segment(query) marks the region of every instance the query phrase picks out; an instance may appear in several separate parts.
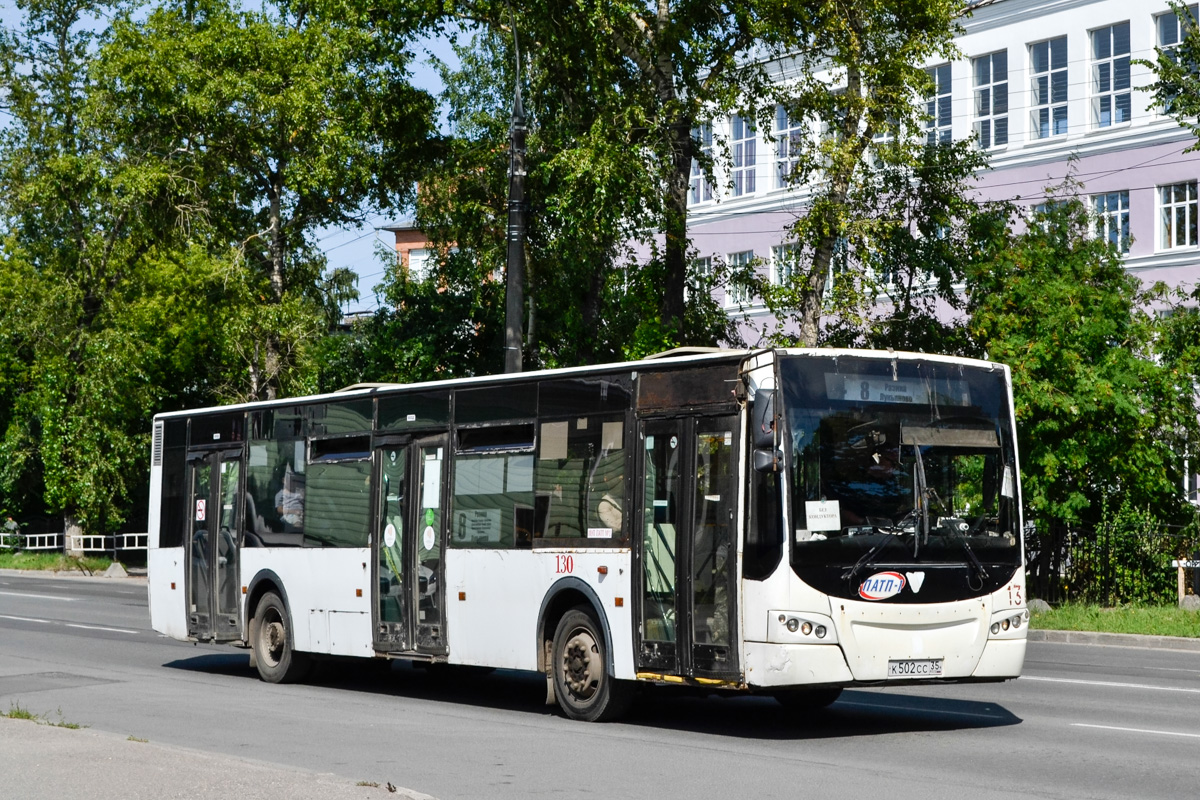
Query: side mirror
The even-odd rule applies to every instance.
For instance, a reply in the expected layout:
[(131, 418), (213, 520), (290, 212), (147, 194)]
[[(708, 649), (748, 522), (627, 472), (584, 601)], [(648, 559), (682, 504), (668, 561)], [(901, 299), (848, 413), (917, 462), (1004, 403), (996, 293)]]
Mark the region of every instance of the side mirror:
[(781, 450), (770, 448), (756, 448), (753, 452), (752, 466), (755, 471), (762, 473), (777, 472), (781, 470), (782, 464), (783, 454)]
[(751, 423), (751, 431), (754, 448), (774, 448), (776, 444), (776, 431), (778, 421), (775, 412), (775, 390), (759, 389), (752, 404)]

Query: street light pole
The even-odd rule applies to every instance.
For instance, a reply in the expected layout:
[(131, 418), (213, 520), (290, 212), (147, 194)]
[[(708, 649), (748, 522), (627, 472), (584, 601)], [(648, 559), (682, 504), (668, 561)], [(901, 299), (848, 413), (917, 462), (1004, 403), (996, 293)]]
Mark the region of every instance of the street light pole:
[(510, 182), (508, 208), (505, 322), (505, 373), (522, 372), (522, 322), (524, 302), (526, 218), (525, 187), (526, 168), (525, 163), (527, 126), (521, 98), (520, 55), (515, 19), (509, 6), (516, 62), (515, 79), (515, 98), (510, 130)]

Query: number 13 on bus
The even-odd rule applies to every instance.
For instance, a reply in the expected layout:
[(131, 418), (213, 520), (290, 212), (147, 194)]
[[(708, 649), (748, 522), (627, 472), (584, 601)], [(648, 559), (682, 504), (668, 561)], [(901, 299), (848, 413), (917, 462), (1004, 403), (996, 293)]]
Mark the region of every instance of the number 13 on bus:
[(152, 627), (173, 638), (244, 646), (263, 681), (301, 681), (314, 660), (332, 656), (406, 660), (537, 671), (546, 677), (547, 699), (576, 720), (612, 719), (628, 709), (640, 684), (678, 684), (731, 693), (762, 693), (798, 709), (829, 705), (846, 686), (1005, 680), (1019, 676), (1027, 630), (1019, 471), (1009, 370), (1003, 365), (957, 358), (868, 351), (799, 349), (697, 353), (619, 364), (407, 385), (370, 385), (327, 395), (161, 414), (154, 420), (151, 476), (149, 590)]

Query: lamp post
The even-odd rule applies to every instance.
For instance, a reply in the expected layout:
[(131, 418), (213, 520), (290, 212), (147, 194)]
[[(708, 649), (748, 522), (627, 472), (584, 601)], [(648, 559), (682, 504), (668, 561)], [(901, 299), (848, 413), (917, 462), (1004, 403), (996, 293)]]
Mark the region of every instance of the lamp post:
[(527, 210), (525, 200), (525, 160), (527, 127), (521, 98), (520, 75), (520, 54), (514, 17), (510, 6), (510, 18), (512, 27), (516, 62), (515, 79), (515, 97), (510, 129), (510, 181), (508, 207), (505, 320), (505, 373), (522, 372), (522, 321), (524, 301), (526, 220)]

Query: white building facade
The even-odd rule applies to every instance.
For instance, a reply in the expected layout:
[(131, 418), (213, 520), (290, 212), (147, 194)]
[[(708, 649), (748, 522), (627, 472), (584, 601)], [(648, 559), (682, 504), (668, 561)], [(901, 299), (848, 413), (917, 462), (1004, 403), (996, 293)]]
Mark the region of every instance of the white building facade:
[[(1009, 199), (1031, 206), (1045, 201), (1045, 189), (1062, 183), (1069, 170), (1104, 223), (1102, 232), (1125, 250), (1127, 268), (1148, 285), (1162, 280), (1170, 286), (1192, 286), (1200, 275), (1197, 181), (1200, 176), (1200, 152), (1184, 153), (1197, 139), (1154, 104), (1145, 88), (1154, 80), (1150, 70), (1134, 61), (1156, 59), (1155, 47), (1169, 48), (1180, 40), (1180, 24), (1164, 0), (997, 0), (961, 22), (965, 32), (956, 40), (963, 57), (952, 62), (928, 65), (936, 90), (929, 100), (931, 136), (943, 141), (975, 138), (990, 154), (992, 169), (976, 178), (980, 200)], [(702, 142), (728, 141), (730, 160), (718, 172), (712, 186), (695, 168), (689, 207), (689, 228), (699, 258), (739, 263), (758, 257), (773, 280), (778, 280), (777, 256), (788, 241), (787, 228), (807, 202), (807, 188), (788, 184), (789, 119), (780, 108), (771, 132), (756, 132), (739, 116), (716, 121), (702, 129)], [(732, 292), (721, 297), (730, 312), (747, 311), (752, 324), (743, 331), (753, 339), (767, 312)]]

